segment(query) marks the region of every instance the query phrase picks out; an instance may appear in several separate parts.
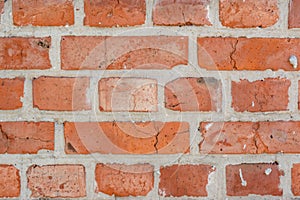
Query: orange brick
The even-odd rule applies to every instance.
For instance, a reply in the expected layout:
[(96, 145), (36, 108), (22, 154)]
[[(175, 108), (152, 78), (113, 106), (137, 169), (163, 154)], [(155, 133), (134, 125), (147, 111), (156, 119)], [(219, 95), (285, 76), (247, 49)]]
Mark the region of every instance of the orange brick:
[(173, 26), (190, 25), (195, 25), (200, 26), (207, 25), (211, 25), (208, 16), (208, 7), (211, 0), (187, 0), (183, 1), (165, 0), (158, 0), (154, 7), (153, 14), (153, 21), (155, 25), (169, 25)]
[(86, 154), (90, 153), (117, 154), (164, 154), (185, 153), (189, 152), (189, 125), (185, 122), (138, 122), (134, 123), (130, 122), (99, 122), (101, 123), (93, 122), (67, 122), (64, 124), (65, 142), (65, 151), (69, 154)]
[(198, 63), (200, 67), (210, 70), (265, 70), (269, 69), (274, 71), (279, 70), (294, 71), (299, 70), (299, 66), (295, 69), (289, 61), (290, 57), (293, 55), (299, 58), (300, 56), (300, 39), (296, 38), (295, 39), (285, 38), (213, 38), (198, 38)]
[(125, 26), (131, 26), (144, 24), (146, 15), (146, 5), (145, 0), (94, 0), (92, 1), (88, 0), (84, 0), (84, 7), (85, 13), (84, 24), (90, 26), (102, 27)]
[(222, 91), (221, 82), (213, 78), (180, 78), (166, 84), (165, 89), (165, 107), (171, 110), (180, 111), (220, 111), (222, 106)]
[(36, 26), (55, 26), (74, 25), (74, 13), (73, 0), (46, 0), (48, 1), (40, 0), (13, 0), (13, 8), (12, 6), (13, 14), (13, 19), (14, 25), (21, 26), (31, 25)]
[(291, 178), (292, 186), (291, 184), (293, 194), (296, 196), (300, 196), (300, 164), (298, 163), (294, 164), (293, 165), (293, 166), (291, 170)]
[(289, 22), (289, 28), (299, 28), (300, 26), (300, 0), (290, 0), (289, 7), (289, 19), (288, 24)]
[(152, 79), (136, 78), (104, 78), (99, 81), (99, 109), (102, 111), (123, 111), (138, 112), (157, 111), (158, 98), (157, 95), (157, 81)]
[(22, 107), (23, 103), (21, 101), (22, 96), (23, 98), (24, 86), (24, 78), (16, 78), (12, 79), (0, 79), (0, 97), (1, 95), (0, 104), (0, 109), (3, 110), (12, 110), (17, 109)]
[(12, 165), (0, 165), (0, 178), (1, 176), (0, 183), (0, 198), (15, 197), (19, 197), (20, 193), (20, 179), (19, 170), (17, 169)]
[(246, 111), (253, 112), (281, 111), (286, 110), (288, 105), (289, 99), (288, 90), (290, 86), (290, 81), (286, 79), (272, 78), (265, 78), (267, 79), (251, 82), (247, 80), (242, 80), (239, 82), (232, 82), (232, 106), (235, 111), (242, 112)]
[(203, 139), (200, 144), (199, 147), (201, 153), (220, 154), (250, 154), (273, 153), (271, 154), (280, 153), (300, 153), (299, 147), (300, 141), (300, 122), (288, 121), (277, 121), (273, 122), (204, 122), (200, 124), (200, 129)]
[(279, 18), (279, 14), (278, 1), (276, 0), (249, 0), (245, 1), (241, 0), (221, 0), (219, 4), (220, 4), (220, 9), (219, 13), (221, 22), (223, 26), (234, 28), (247, 28), (258, 27), (263, 28), (268, 27), (273, 25), (277, 22)]
[(208, 165), (171, 165), (173, 166), (161, 167), (160, 171), (159, 194), (161, 196), (171, 197), (192, 196), (196, 197), (203, 196), (207, 196), (206, 187), (208, 183), (208, 177), (211, 172), (214, 171), (213, 167)]
[(62, 69), (67, 70), (119, 70), (142, 69), (170, 69), (180, 64), (185, 65), (187, 64), (188, 56), (188, 37), (164, 36), (141, 36), (137, 37), (133, 36), (116, 37), (88, 36), (63, 36), (61, 43), (61, 55)]
[(109, 195), (113, 195), (117, 197), (136, 196), (145, 196), (152, 190), (154, 183), (154, 177), (153, 175), (154, 167), (148, 164), (125, 165), (121, 164), (101, 164), (96, 165), (95, 175), (97, 184), (96, 192), (102, 192)]
[(0, 122), (0, 153), (2, 154), (6, 153), (13, 154), (23, 154), (27, 153), (32, 154), (36, 154), (40, 150), (44, 149), (45, 150), (54, 150), (54, 123), (50, 122), (36, 122), (38, 123), (32, 122)]
[(278, 169), (278, 164), (276, 163), (270, 164), (262, 163), (255, 164), (226, 165), (226, 187), (228, 196), (247, 196), (250, 194), (263, 195), (282, 196), (282, 189), (279, 188), (280, 182), (280, 176), (284, 175), (282, 171)]
[(38, 197), (63, 198), (69, 198), (67, 197), (73, 198), (84, 197), (86, 196), (85, 175), (85, 168), (81, 165), (47, 165), (43, 166), (31, 165), (27, 171), (28, 188), (31, 190), (31, 197), (37, 198)]
[(11, 37), (8, 38), (0, 38), (0, 70), (15, 70), (38, 69), (47, 69), (51, 68), (49, 57), (49, 50), (51, 43), (51, 37), (41, 38), (29, 38)]
[(88, 98), (87, 93), (89, 89), (89, 78), (81, 77), (76, 78), (64, 77), (40, 77), (33, 80), (33, 103), (34, 107), (36, 107), (41, 110), (66, 111), (90, 110), (90, 103)]

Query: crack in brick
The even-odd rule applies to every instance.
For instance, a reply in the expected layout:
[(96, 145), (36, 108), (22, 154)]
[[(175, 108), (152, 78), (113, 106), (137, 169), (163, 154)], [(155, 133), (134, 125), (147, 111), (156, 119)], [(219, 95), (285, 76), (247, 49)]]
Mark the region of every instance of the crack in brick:
[[(254, 144), (256, 148), (255, 154), (256, 153), (262, 153), (269, 152), (268, 146), (264, 143), (260, 136), (258, 131), (260, 127), (260, 123), (258, 122), (256, 123), (252, 126), (252, 127), (255, 133), (253, 138)], [(262, 148), (258, 145), (261, 144), (262, 146)]]
[(1, 125), (0, 126), (0, 136), (1, 136), (0, 140), (3, 140), (4, 146), (4, 150), (0, 153), (7, 153), (8, 149), (8, 148), (9, 144), (8, 146), (9, 141), (8, 138), (9, 140), (7, 133), (3, 131), (3, 129)]
[(230, 64), (231, 64), (233, 69), (236, 70), (237, 70), (236, 63), (236, 61), (233, 57), (236, 51), (238, 43), (239, 42), (237, 38), (236, 41), (233, 45), (232, 43), (232, 47), (233, 49), (230, 53)]

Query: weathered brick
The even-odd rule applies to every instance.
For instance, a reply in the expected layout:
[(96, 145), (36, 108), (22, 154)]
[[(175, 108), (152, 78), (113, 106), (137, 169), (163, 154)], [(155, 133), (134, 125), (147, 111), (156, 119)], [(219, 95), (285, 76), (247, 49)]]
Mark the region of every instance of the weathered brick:
[(173, 26), (190, 25), (195, 25), (200, 26), (207, 25), (211, 25), (208, 16), (208, 7), (211, 0), (186, 0), (182, 1), (182, 0), (177, 1), (171, 0), (158, 0), (154, 7), (153, 14), (153, 21), (155, 25), (169, 25)]
[(220, 111), (222, 104), (222, 89), (221, 82), (213, 78), (180, 78), (166, 84), (165, 89), (165, 107), (171, 110), (180, 111)]
[(247, 80), (242, 80), (239, 82), (232, 82), (232, 106), (235, 111), (242, 112), (246, 111), (253, 112), (281, 111), (287, 110), (289, 99), (288, 90), (290, 86), (291, 82), (286, 79), (272, 78), (265, 78), (267, 79), (251, 82)]
[(1, 176), (0, 183), (0, 198), (15, 197), (19, 197), (20, 193), (20, 179), (19, 170), (14, 167), (15, 166), (9, 165), (0, 165), (0, 178)]
[(116, 78), (104, 78), (99, 81), (99, 109), (102, 111), (123, 111), (138, 112), (157, 111), (158, 98), (157, 91), (157, 81), (152, 79), (138, 78)]
[(65, 151), (69, 154), (79, 154), (98, 153), (109, 154), (107, 153), (116, 154), (164, 154), (185, 153), (189, 152), (189, 125), (185, 122), (138, 122), (134, 123), (130, 122), (99, 122), (101, 123), (93, 122), (65, 122), (64, 126), (65, 140)]
[(200, 131), (203, 139), (199, 145), (200, 153), (221, 154), (242, 154), (281, 153), (300, 153), (299, 147), (300, 143), (300, 122), (290, 121), (277, 121), (273, 122), (206, 122), (200, 123)]
[(36, 122), (38, 123), (32, 122), (0, 122), (0, 153), (2, 154), (6, 153), (13, 154), (23, 154), (27, 153), (32, 154), (36, 154), (38, 151), (43, 149), (48, 150), (54, 150), (54, 123), (50, 122)]
[(96, 164), (95, 174), (97, 185), (96, 192), (102, 192), (109, 195), (113, 195), (118, 197), (135, 196), (145, 196), (152, 190), (154, 183), (154, 177), (153, 173), (154, 169), (153, 165), (145, 164), (126, 165), (120, 164), (101, 164)]
[(145, 23), (146, 13), (146, 5), (145, 0), (93, 0), (95, 1), (88, 0), (84, 0), (84, 7), (85, 13), (84, 24), (90, 26), (102, 27), (125, 26), (129, 26), (140, 25)]
[(14, 70), (37, 69), (47, 69), (51, 68), (49, 57), (49, 50), (51, 43), (51, 37), (41, 38), (31, 38), (9, 37), (6, 38), (0, 38), (0, 70), (6, 70), (10, 69)]
[(44, 165), (46, 166), (31, 165), (27, 171), (28, 188), (31, 190), (31, 197), (40, 197), (61, 198), (65, 198), (69, 197), (74, 198), (79, 197), (83, 197), (86, 195), (85, 176), (85, 170), (84, 166), (80, 165)]
[(74, 13), (73, 0), (46, 0), (48, 1), (40, 0), (13, 0), (12, 8), (13, 14), (13, 19), (14, 25), (21, 26), (31, 25), (36, 26), (55, 26), (74, 25)]
[(1, 0), (0, 3), (0, 15), (2, 15), (4, 11), (4, 5), (5, 1), (3, 0)]
[(257, 164), (250, 164), (228, 165), (226, 167), (226, 180), (227, 196), (246, 196), (250, 194), (263, 195), (282, 196), (282, 189), (279, 188), (280, 182), (280, 177), (284, 173), (278, 169), (278, 163), (269, 164), (263, 163), (259, 163)]
[(299, 70), (299, 67), (295, 69), (289, 61), (290, 57), (293, 55), (299, 58), (300, 56), (300, 39), (296, 38), (291, 39), (289, 38), (213, 38), (198, 38), (198, 63), (200, 67), (210, 70), (265, 70), (269, 69), (274, 71), (282, 69), (283, 70), (290, 71)]
[(298, 0), (290, 0), (289, 7), (289, 20), (288, 22), (289, 28), (299, 28), (300, 26), (300, 1)]
[(292, 184), (291, 187), (292, 191), (295, 196), (300, 196), (300, 163), (295, 163), (297, 164), (293, 164), (293, 166), (291, 170), (291, 180)]
[(138, 69), (169, 69), (180, 64), (185, 65), (187, 64), (188, 56), (188, 37), (164, 36), (141, 36), (137, 37), (133, 36), (127, 36), (105, 37), (99, 36), (95, 37), (91, 36), (63, 36), (61, 43), (61, 55), (62, 69), (67, 70), (118, 70), (125, 69), (123, 70)]
[(22, 107), (23, 104), (22, 103), (21, 98), (23, 97), (24, 87), (24, 78), (15, 78), (13, 79), (0, 79), (0, 97), (1, 95), (0, 104), (0, 109), (3, 110), (14, 110)]
[(171, 197), (192, 196), (198, 197), (201, 196), (207, 196), (206, 187), (208, 183), (208, 177), (210, 173), (214, 171), (213, 167), (208, 165), (171, 165), (173, 166), (161, 167), (160, 171), (159, 194), (161, 196)]
[(41, 110), (66, 111), (88, 110), (91, 108), (88, 95), (87, 95), (89, 88), (89, 78), (81, 77), (74, 78), (66, 77), (40, 77), (33, 80), (33, 103), (34, 107), (36, 107)]
[(268, 27), (274, 25), (278, 21), (279, 17), (279, 11), (278, 4), (277, 0), (246, 0), (248, 1), (242, 0), (221, 0), (219, 4), (220, 4), (219, 14), (220, 16), (220, 20), (223, 26), (234, 28), (247, 28), (258, 27), (263, 28)]

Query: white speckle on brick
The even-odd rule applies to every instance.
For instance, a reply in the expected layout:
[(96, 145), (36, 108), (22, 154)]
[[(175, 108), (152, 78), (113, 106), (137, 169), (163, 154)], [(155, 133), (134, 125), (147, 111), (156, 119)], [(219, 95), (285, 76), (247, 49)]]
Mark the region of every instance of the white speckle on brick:
[(254, 107), (255, 105), (254, 101), (252, 101), (251, 106)]
[(243, 149), (246, 149), (246, 146), (248, 145), (244, 144)]
[(272, 169), (271, 168), (267, 168), (265, 171), (265, 174), (268, 176), (272, 171)]
[(241, 185), (245, 187), (246, 185), (247, 187), (247, 182), (248, 181), (244, 180), (242, 173), (242, 171), (243, 170), (239, 169), (239, 173), (241, 181)]
[(166, 196), (165, 190), (163, 189), (159, 189), (159, 195), (164, 196)]
[(294, 69), (296, 69), (298, 64), (297, 57), (295, 55), (291, 55), (289, 59), (290, 64), (292, 65)]
[(208, 130), (212, 127), (213, 123), (209, 123), (205, 126), (205, 130)]

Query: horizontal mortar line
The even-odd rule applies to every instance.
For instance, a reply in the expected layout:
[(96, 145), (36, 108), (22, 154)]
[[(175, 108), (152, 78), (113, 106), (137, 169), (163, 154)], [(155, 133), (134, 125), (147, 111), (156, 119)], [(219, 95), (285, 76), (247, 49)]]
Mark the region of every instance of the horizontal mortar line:
[(245, 36), (254, 37), (268, 38), (273, 37), (283, 38), (288, 37), (299, 38), (300, 29), (290, 29), (272, 28), (272, 27), (263, 29), (257, 28), (237, 28), (233, 29), (229, 28), (219, 28), (206, 26), (202, 27), (192, 26), (175, 27), (167, 26), (147, 26), (125, 27), (104, 28), (94, 27), (81, 26), (75, 27), (70, 26), (68, 27), (34, 27), (30, 26), (26, 27), (4, 27), (0, 26), (0, 37), (4, 37), (21, 36), (27, 37), (31, 36), (42, 37), (54, 35), (57, 36), (61, 35), (84, 36), (138, 36), (149, 35), (158, 36), (162, 35), (175, 36), (188, 36), (211, 37), (216, 37), (220, 36), (227, 37), (241, 37)]
[(189, 66), (184, 65), (180, 65), (173, 68), (174, 69), (156, 70), (151, 69), (149, 70), (145, 69), (143, 70), (139, 69), (125, 70), (0, 70), (0, 78), (25, 77), (32, 78), (36, 78), (42, 76), (72, 77), (88, 77), (97, 78), (122, 77), (134, 77), (149, 78), (162, 79), (169, 80), (181, 77), (214, 77), (218, 79), (221, 79), (225, 77), (233, 80), (237, 80), (242, 78), (245, 79), (257, 80), (270, 77), (273, 78), (278, 77), (285, 78), (293, 78), (300, 79), (300, 71), (282, 71), (284, 70), (274, 71), (269, 70), (261, 71), (219, 71), (213, 70), (211, 71), (198, 67), (197, 68)]
[[(193, 163), (196, 164), (219, 164), (220, 162), (223, 164), (254, 163), (260, 162), (269, 163), (276, 161), (285, 161), (293, 163), (299, 163), (300, 159), (299, 154), (231, 154), (207, 154), (205, 155), (200, 153), (195, 155), (183, 154), (143, 154), (138, 155), (126, 154), (90, 154), (84, 155), (78, 154), (53, 156), (55, 155), (51, 154), (0, 154), (0, 163), (3, 164), (18, 163), (27, 162), (22, 160), (33, 160), (31, 164), (40, 164), (50, 163), (57, 164), (75, 164), (95, 162), (114, 163), (125, 163), (129, 164), (144, 163), (144, 162), (162, 165), (183, 164)], [(283, 162), (279, 165), (284, 165), (287, 164)]]
[(0, 121), (36, 121), (34, 122), (43, 121), (59, 122), (70, 121), (81, 122), (100, 121), (130, 121), (134, 122), (151, 121), (157, 120), (164, 121), (172, 121), (176, 120), (183, 121), (205, 121), (209, 122), (226, 121), (230, 122), (233, 121), (253, 121), (253, 122), (266, 120), (271, 121), (300, 121), (300, 113), (281, 112), (257, 113), (250, 113), (246, 112), (242, 113), (231, 113), (201, 112), (180, 112), (164, 111), (155, 113), (153, 112), (109, 112), (97, 113), (97, 114), (89, 112), (88, 113), (82, 112), (58, 112), (60, 111), (37, 112), (31, 113), (27, 111), (22, 112), (18, 111), (0, 111)]

